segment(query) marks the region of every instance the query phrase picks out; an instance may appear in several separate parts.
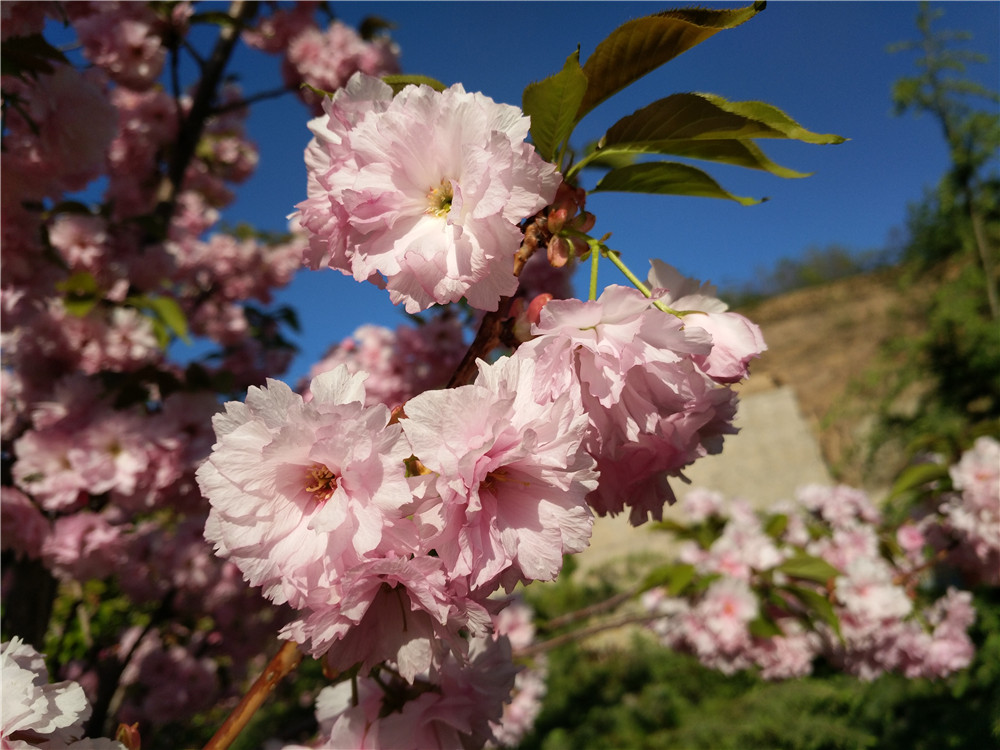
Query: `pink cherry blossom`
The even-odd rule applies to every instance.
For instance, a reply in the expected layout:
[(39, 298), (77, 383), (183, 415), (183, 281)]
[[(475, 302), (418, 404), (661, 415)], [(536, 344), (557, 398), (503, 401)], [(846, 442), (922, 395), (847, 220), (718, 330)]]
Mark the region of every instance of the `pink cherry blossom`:
[(111, 574), (120, 562), (126, 551), (120, 528), (111, 524), (101, 515), (86, 510), (56, 518), (50, 533), (42, 546), (42, 558), (50, 570), (59, 578), (81, 581), (104, 578)]
[(633, 368), (655, 362), (670, 364), (678, 362), (691, 354), (707, 354), (710, 350), (710, 337), (702, 331), (686, 332), (680, 319), (652, 307), (649, 299), (636, 289), (613, 285), (606, 288), (597, 301), (553, 300), (542, 309), (539, 323), (531, 328), (536, 338), (521, 347), (522, 356), (530, 356), (536, 360), (536, 389), (541, 395), (567, 390), (574, 379), (603, 406), (610, 407), (619, 400), (627, 373)]
[[(503, 714), (499, 722), (490, 722), (495, 741), (487, 743), (487, 747), (516, 747), (532, 728), (542, 707), (542, 701), (547, 690), (546, 679), (548, 668), (546, 655), (540, 654), (531, 659), (531, 664), (516, 673), (511, 701), (503, 706)], [(502, 636), (509, 640), (516, 657), (517, 650), (530, 646), (536, 640), (532, 609), (519, 598), (513, 598), (507, 606), (494, 617), (494, 638)]]
[(160, 35), (166, 30), (166, 23), (148, 5), (133, 3), (100, 3), (93, 6), (95, 12), (75, 19), (73, 23), (82, 44), (86, 56), (96, 65), (104, 69), (117, 84), (136, 90), (145, 90), (151, 87), (159, 75), (166, 59), (167, 50)]
[(68, 681), (49, 684), (48, 672), (42, 655), (20, 638), (16, 636), (0, 647), (0, 668), (3, 685), (0, 718), (0, 743), (5, 750), (27, 750), (38, 747), (52, 748), (65, 747), (80, 750), (125, 750), (121, 743), (109, 739), (99, 738), (81, 740), (84, 722), (90, 717), (91, 708), (79, 683)]
[(44, 541), (51, 530), (50, 522), (42, 513), (38, 506), (26, 495), (14, 487), (3, 484), (0, 488), (0, 548), (13, 550), (19, 556), (38, 558), (41, 552)]
[(424, 520), (440, 529), (431, 543), (453, 575), (470, 575), (474, 587), (486, 585), (499, 576), (508, 591), (520, 580), (551, 580), (560, 572), (563, 554), (581, 551), (589, 542), (593, 518), (583, 498), (595, 485), (594, 461), (580, 448), (587, 422), (569, 393), (540, 405), (533, 396), (534, 364), (515, 355), (488, 366), (480, 362), (480, 374), (472, 385), (441, 391), (428, 391), (408, 401), (402, 425), (416, 455), (427, 469), (436, 473), (436, 490), (441, 499), (437, 507), (422, 509)]
[(1000, 582), (1000, 441), (985, 436), (978, 438), (972, 448), (963, 453), (958, 463), (949, 470), (956, 491), (946, 497), (940, 508), (944, 518), (944, 532), (960, 542), (951, 554), (954, 560), (973, 581), (981, 581), (995, 585)]
[[(116, 131), (116, 113), (97, 75), (84, 74), (67, 65), (57, 65), (51, 73), (41, 74), (30, 85), (14, 78), (4, 80), (5, 93), (22, 96), (24, 104), (5, 115), (5, 184), (15, 188), (13, 194), (25, 199), (59, 195), (64, 190), (81, 190), (99, 174), (104, 165), (106, 151)], [(88, 122), (88, 127), (79, 127), (77, 122)], [(66, 117), (65, 112), (74, 112), (73, 118)]]
[(441, 314), (418, 326), (400, 325), (393, 331), (382, 326), (362, 325), (349, 338), (334, 346), (310, 369), (309, 378), (342, 364), (346, 365), (350, 372), (368, 372), (366, 383), (366, 404), (382, 403), (393, 409), (424, 390), (443, 387), (461, 361), (467, 348), (463, 340), (463, 327), (456, 316)]
[(295, 90), (316, 115), (323, 115), (322, 97), (307, 88), (301, 87), (302, 82), (319, 91), (334, 92), (343, 87), (354, 73), (360, 72), (374, 77), (399, 72), (399, 48), (390, 38), (380, 35), (369, 41), (364, 39), (352, 28), (338, 21), (332, 21), (324, 33), (314, 26), (305, 26), (291, 38), (286, 49), (282, 69), (287, 87)]
[(384, 406), (364, 407), (363, 375), (349, 375), (343, 367), (316, 377), (311, 383), (312, 400), (307, 403), (282, 382), (270, 380), (265, 388), (251, 387), (245, 403), (228, 402), (225, 413), (213, 418), (218, 441), (210, 457), (197, 471), (199, 485), (212, 506), (206, 527), (206, 539), (215, 544), (216, 552), (238, 564), (251, 585), (263, 587), (265, 596), (278, 603), (288, 602), (295, 607), (304, 607), (315, 593), (331, 589), (347, 568), (384, 547), (403, 550), (415, 543), (415, 531), (406, 516), (411, 497), (402, 462), (411, 452), (398, 425), (389, 425), (389, 412)]
[(467, 598), (446, 578), (441, 559), (429, 556), (402, 557), (391, 555), (365, 560), (347, 570), (341, 578), (327, 588), (311, 592), (303, 616), (284, 627), (279, 635), (302, 644), (315, 657), (323, 657), (327, 667), (335, 673), (347, 671), (359, 664), (363, 674), (382, 661), (392, 661), (400, 675), (409, 682), (439, 663), (445, 647), (461, 650), (466, 646), (460, 632), (479, 634), (487, 631), (491, 623), (488, 613), (482, 605)]
[[(461, 658), (448, 654), (434, 674), (421, 676), (411, 688), (383, 675), (380, 685), (370, 678), (358, 679), (357, 700), (355, 705), (351, 685), (344, 683), (324, 689), (318, 697), (316, 711), (322, 731), (320, 742), (323, 747), (374, 750), (393, 748), (397, 750), (439, 750), (481, 747), (494, 736), (491, 725), (500, 719), (503, 704), (509, 697), (517, 670), (510, 658), (510, 645), (506, 638), (494, 639), (488, 636), (470, 639), (468, 656)], [(388, 681), (388, 690), (382, 687)]]
[(712, 350), (708, 355), (695, 357), (704, 371), (719, 382), (736, 382), (748, 376), (748, 361), (759, 356), (767, 348), (759, 327), (741, 315), (726, 311), (728, 306), (716, 297), (714, 286), (681, 276), (675, 268), (659, 260), (652, 260), (648, 282), (654, 296), (660, 296), (663, 303), (681, 312), (698, 311), (684, 316), (685, 327), (701, 328), (712, 336)]
[(301, 225), (309, 233), (312, 246), (307, 260), (314, 269), (326, 264), (360, 281), (369, 280), (388, 289), (393, 303), (405, 303), (407, 312), (417, 312), (437, 303), (456, 302), (464, 296), (473, 307), (495, 311), (501, 296), (513, 294), (517, 287), (512, 262), (523, 238), (516, 224), (545, 206), (554, 196), (560, 180), (554, 166), (543, 162), (525, 140), (529, 122), (516, 107), (499, 104), (480, 93), (468, 93), (458, 84), (440, 93), (426, 86), (409, 86), (394, 97), (388, 85), (358, 73), (331, 99), (324, 101), (325, 115), (309, 124), (315, 136), (307, 150), (308, 199), (299, 204)]

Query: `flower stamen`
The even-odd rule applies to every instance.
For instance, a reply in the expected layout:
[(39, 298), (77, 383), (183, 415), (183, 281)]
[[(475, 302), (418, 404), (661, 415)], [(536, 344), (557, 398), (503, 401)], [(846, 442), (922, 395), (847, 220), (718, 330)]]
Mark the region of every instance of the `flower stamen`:
[(338, 487), (338, 476), (323, 464), (316, 463), (306, 471), (306, 483), (305, 490), (314, 495), (314, 499), (319, 503), (327, 501), (334, 493)]
[(454, 195), (453, 188), (451, 181), (446, 179), (442, 179), (440, 185), (436, 187), (432, 187), (427, 193), (428, 207), (426, 213), (441, 218), (447, 216), (451, 208)]

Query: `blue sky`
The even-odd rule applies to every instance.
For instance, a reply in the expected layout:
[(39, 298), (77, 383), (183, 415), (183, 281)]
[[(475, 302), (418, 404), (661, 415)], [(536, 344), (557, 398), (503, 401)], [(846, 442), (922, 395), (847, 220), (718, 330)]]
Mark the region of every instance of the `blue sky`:
[[(893, 81), (915, 72), (914, 53), (888, 54), (887, 44), (915, 37), (916, 2), (778, 2), (740, 27), (719, 33), (590, 112), (576, 132), (577, 143), (598, 137), (615, 120), (656, 99), (681, 91), (711, 92), (733, 100), (759, 99), (780, 107), (809, 130), (846, 136), (850, 141), (833, 147), (761, 140), (765, 152), (778, 163), (814, 176), (786, 181), (763, 172), (714, 167), (709, 170), (732, 193), (771, 199), (753, 207), (716, 199), (600, 194), (588, 199), (588, 208), (597, 215), (596, 233), (612, 232), (610, 243), (643, 276), (652, 256), (668, 261), (687, 274), (724, 286), (744, 283), (782, 257), (794, 257), (810, 247), (840, 244), (856, 250), (882, 248), (905, 219), (906, 206), (938, 181), (949, 162), (938, 124), (929, 117), (893, 116), (890, 95)], [(556, 72), (579, 43), (583, 60), (608, 33), (625, 20), (689, 3), (607, 2), (370, 2), (332, 4), (339, 18), (355, 26), (366, 15), (379, 15), (397, 24), (392, 34), (401, 47), (403, 69), (483, 92), (497, 100), (518, 105), (524, 85)], [(231, 222), (249, 221), (264, 229), (284, 229), (285, 217), (306, 194), (302, 151), (308, 139), (306, 110), (291, 97), (256, 104), (248, 127), (262, 154), (259, 170), (224, 217)], [(382, 291), (332, 272), (303, 271), (278, 299), (299, 309), (303, 325), (302, 352), (286, 378), (293, 383), (327, 348), (365, 321), (394, 326), (404, 319)], [(973, 31), (971, 47), (992, 59), (971, 72), (988, 87), (1000, 90), (1000, 2), (949, 2), (935, 5), (946, 11), (935, 27)], [(278, 83), (276, 59), (245, 51), (234, 63), (247, 94)], [(602, 268), (601, 284), (618, 282), (616, 270)], [(699, 3), (713, 7), (738, 7), (746, 3)]]

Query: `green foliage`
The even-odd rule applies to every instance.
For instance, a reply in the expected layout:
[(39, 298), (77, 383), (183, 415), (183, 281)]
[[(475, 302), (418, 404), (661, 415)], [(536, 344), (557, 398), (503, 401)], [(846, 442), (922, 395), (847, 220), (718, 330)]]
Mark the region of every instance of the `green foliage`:
[(576, 642), (549, 654), (548, 694), (534, 730), (521, 744), (521, 750), (579, 750), (612, 748), (626, 750), (783, 750), (822, 750), (876, 748), (883, 750), (925, 750), (994, 747), (1000, 737), (1000, 592), (994, 589), (978, 593), (975, 604), (979, 618), (971, 633), (978, 653), (971, 667), (947, 681), (913, 680), (889, 674), (867, 684), (821, 665), (815, 677), (772, 683), (745, 672), (728, 676), (701, 666), (693, 657), (677, 654), (638, 634), (618, 649), (591, 650)]
[(953, 205), (946, 206), (938, 190), (925, 189), (922, 199), (908, 204), (905, 225), (905, 241), (901, 254), (901, 260), (907, 263), (913, 263), (917, 271), (926, 271), (953, 255), (963, 245), (961, 217), (956, 214)]
[(1000, 102), (1000, 95), (969, 79), (966, 74), (969, 64), (985, 64), (989, 60), (983, 55), (956, 46), (973, 38), (969, 32), (938, 31), (933, 28), (933, 22), (944, 14), (941, 9), (931, 10), (927, 3), (922, 3), (915, 22), (921, 37), (917, 40), (902, 42), (890, 46), (890, 52), (915, 51), (920, 55), (916, 62), (920, 74), (899, 79), (894, 86), (892, 94), (896, 114), (902, 114), (909, 111), (932, 114), (940, 123), (950, 151), (952, 166), (946, 179), (957, 192), (963, 192), (977, 183), (985, 166), (995, 160), (1000, 143), (1000, 119), (994, 107), (989, 111), (976, 109), (972, 101), (984, 100), (994, 105)]
[(579, 63), (579, 48), (567, 59), (562, 71), (539, 82), (533, 82), (525, 88), (522, 98), (523, 111), (531, 115), (531, 136), (536, 149), (543, 158), (550, 161), (556, 160), (559, 150), (568, 139), (578, 121), (577, 112), (589, 85)]
[(807, 176), (772, 162), (751, 139), (762, 138), (788, 138), (810, 143), (841, 143), (842, 136), (811, 133), (777, 108), (761, 102), (729, 102), (715, 94), (681, 93), (659, 100), (618, 121), (576, 164), (565, 163), (570, 150), (569, 140), (577, 124), (599, 104), (657, 68), (724, 29), (735, 28), (764, 9), (763, 1), (736, 10), (687, 8), (661, 12), (626, 22), (604, 39), (581, 66), (579, 49), (568, 57), (562, 71), (525, 87), (521, 108), (531, 119), (531, 137), (541, 157), (557, 163), (571, 184), (585, 166), (608, 171), (593, 190), (637, 192), (723, 198), (749, 205), (762, 201), (733, 195), (699, 168), (672, 162), (635, 163), (637, 156), (650, 154), (671, 155), (756, 169), (787, 178)]
[(652, 162), (629, 165), (613, 169), (600, 180), (591, 192), (610, 191), (681, 195), (722, 198), (733, 200), (745, 205), (753, 205), (762, 201), (754, 198), (737, 196), (725, 190), (713, 179), (701, 170), (684, 164), (665, 162)]
[(750, 7), (722, 10), (691, 8), (670, 10), (626, 22), (614, 31), (598, 45), (583, 67), (588, 83), (587, 93), (579, 107), (578, 120), (600, 103), (645, 75), (724, 29), (731, 29), (745, 22), (765, 8), (765, 2), (756, 2)]
[(426, 85), (437, 91), (444, 91), (446, 87), (445, 84), (433, 78), (422, 75), (400, 74), (392, 74), (383, 76), (382, 77), (383, 82), (387, 83), (392, 88), (394, 95), (407, 86), (412, 85)]

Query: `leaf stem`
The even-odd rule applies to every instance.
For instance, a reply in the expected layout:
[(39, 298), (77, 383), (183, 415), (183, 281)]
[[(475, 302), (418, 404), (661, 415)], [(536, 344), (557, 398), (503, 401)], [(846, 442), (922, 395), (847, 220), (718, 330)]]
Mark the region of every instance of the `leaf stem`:
[[(648, 298), (652, 297), (651, 291), (620, 259), (619, 254), (601, 244), (602, 253), (608, 257), (611, 261), (642, 294)], [(680, 317), (684, 314), (669, 307), (658, 300), (653, 300), (652, 304), (661, 311)]]
[(590, 241), (591, 251), (591, 268), (589, 294), (588, 299), (591, 301), (597, 300), (598, 274), (599, 261), (601, 254), (600, 242), (596, 241)]

